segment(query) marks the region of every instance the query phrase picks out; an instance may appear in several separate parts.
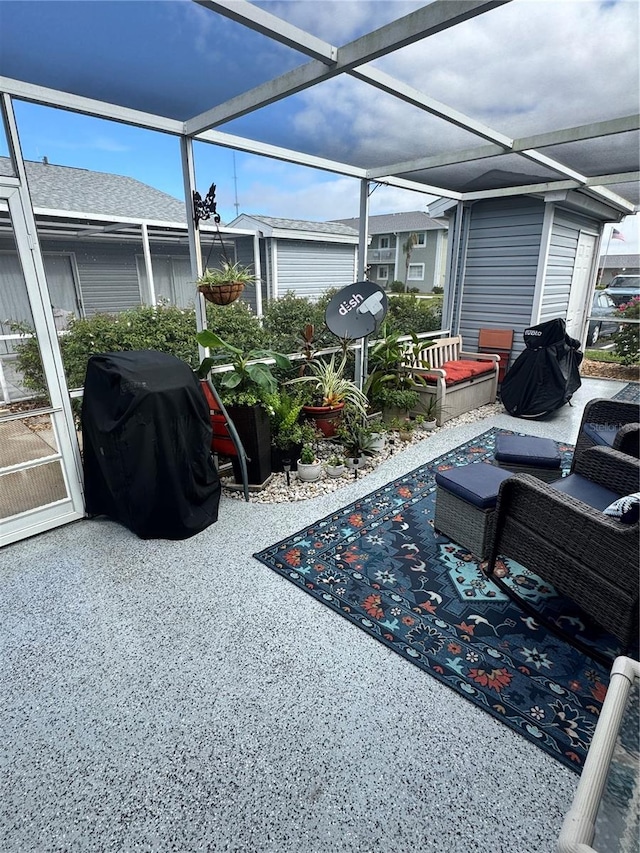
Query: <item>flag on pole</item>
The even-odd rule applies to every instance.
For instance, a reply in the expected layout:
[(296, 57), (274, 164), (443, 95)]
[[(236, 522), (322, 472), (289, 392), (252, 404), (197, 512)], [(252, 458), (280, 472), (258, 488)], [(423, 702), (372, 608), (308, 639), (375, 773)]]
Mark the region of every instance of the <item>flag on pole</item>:
[(625, 239), (622, 233), (618, 230), (614, 228), (613, 227), (611, 238), (619, 240), (624, 241)]

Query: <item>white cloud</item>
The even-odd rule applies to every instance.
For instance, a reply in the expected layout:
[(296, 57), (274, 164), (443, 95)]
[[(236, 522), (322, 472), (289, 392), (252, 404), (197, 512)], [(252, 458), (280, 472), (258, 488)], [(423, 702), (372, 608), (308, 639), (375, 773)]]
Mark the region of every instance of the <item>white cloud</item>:
[[(284, 163), (281, 169), (265, 170), (263, 176), (253, 175), (251, 169), (243, 169), (240, 178), (239, 205), (240, 212), (250, 213), (313, 221), (322, 221), (355, 217), (359, 216), (360, 192), (360, 180), (347, 177), (319, 178), (313, 170), (290, 170)], [(369, 204), (370, 214), (399, 212), (410, 210), (421, 210), (426, 212), (428, 203), (433, 198), (427, 195), (380, 185), (370, 194)], [(228, 202), (230, 197), (228, 192), (226, 202), (223, 194), (219, 194), (221, 214), (227, 222), (236, 215)]]

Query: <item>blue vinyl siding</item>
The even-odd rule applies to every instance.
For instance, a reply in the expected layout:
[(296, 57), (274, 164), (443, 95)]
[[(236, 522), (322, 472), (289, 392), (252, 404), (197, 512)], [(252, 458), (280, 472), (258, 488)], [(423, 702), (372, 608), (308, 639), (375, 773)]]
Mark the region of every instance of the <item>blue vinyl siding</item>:
[(547, 258), (547, 265), (540, 311), (540, 322), (566, 316), (580, 231), (598, 236), (599, 231), (595, 223), (591, 220), (561, 209), (555, 209)]
[(288, 291), (293, 291), (296, 295), (316, 299), (327, 290), (334, 288), (341, 288), (355, 281), (355, 270), (356, 246), (306, 241), (286, 240), (278, 238), (277, 248), (278, 280), (278, 293), (281, 297)]
[(480, 327), (511, 328), (515, 331), (514, 350), (522, 337), (522, 333), (531, 323), (536, 278), (538, 266), (544, 214), (544, 201), (526, 197), (483, 200), (473, 204), (467, 213), (468, 221), (464, 275), (464, 285), (459, 330), (466, 348), (475, 351)]

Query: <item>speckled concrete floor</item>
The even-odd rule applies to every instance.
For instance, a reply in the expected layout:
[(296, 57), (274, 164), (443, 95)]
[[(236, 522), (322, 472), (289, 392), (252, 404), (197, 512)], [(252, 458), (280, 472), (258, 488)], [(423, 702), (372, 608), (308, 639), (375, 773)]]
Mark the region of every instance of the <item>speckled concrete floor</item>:
[(218, 524), (184, 542), (142, 541), (107, 519), (79, 522), (6, 547), (0, 554), (1, 720), (0, 851), (19, 851), (219, 851), (297, 853), (394, 853), (484, 850), (550, 853), (579, 778), (522, 738), (255, 561), (250, 554), (494, 425), (573, 442), (585, 401), (614, 394), (624, 383), (586, 379), (573, 401), (548, 422), (524, 422), (505, 415), (441, 432), (385, 462), (368, 477), (335, 493), (303, 503), (264, 505), (222, 499)]

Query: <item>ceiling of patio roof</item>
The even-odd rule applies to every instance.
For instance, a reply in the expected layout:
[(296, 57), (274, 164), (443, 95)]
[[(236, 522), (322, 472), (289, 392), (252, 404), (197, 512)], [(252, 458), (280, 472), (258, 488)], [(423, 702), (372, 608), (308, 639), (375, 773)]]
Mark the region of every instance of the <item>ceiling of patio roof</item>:
[[(567, 13), (568, 1), (484, 0), (371, 2), (367, 0), (296, 2), (269, 0), (253, 4), (237, 0), (96, 1), (74, 3), (55, 0), (1, 0), (0, 5), (0, 89), (16, 97), (163, 130), (343, 173), (444, 196), (534, 186), (537, 190), (575, 187), (611, 202), (615, 192), (621, 213), (640, 203), (638, 3), (586, 1), (578, 5), (588, 25), (604, 27), (601, 44), (614, 44), (620, 73), (614, 81), (605, 71), (584, 81), (586, 69), (603, 62), (602, 53), (586, 57), (580, 50), (581, 35)], [(534, 28), (539, 42), (532, 53), (526, 35)], [(487, 84), (474, 89), (476, 76)]]

